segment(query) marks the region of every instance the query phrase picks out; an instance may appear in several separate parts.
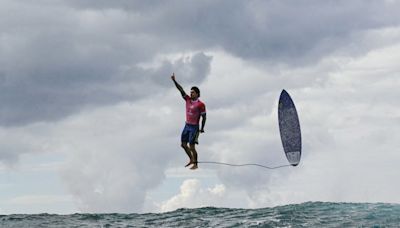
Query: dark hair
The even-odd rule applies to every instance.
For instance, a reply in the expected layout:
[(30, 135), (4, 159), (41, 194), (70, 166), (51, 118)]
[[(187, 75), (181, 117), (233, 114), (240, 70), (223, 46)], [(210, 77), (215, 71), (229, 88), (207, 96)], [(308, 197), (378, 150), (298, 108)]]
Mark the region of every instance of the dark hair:
[(193, 90), (198, 94), (198, 97), (200, 97), (200, 91), (198, 87), (194, 86), (190, 89)]

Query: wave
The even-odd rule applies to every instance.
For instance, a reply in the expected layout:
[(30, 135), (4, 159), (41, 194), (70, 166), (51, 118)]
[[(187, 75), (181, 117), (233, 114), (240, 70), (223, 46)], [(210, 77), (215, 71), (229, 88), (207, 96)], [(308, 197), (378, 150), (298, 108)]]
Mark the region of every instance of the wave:
[(0, 227), (102, 227), (259, 227), (358, 227), (363, 226), (394, 227), (400, 224), (400, 204), (374, 203), (342, 203), (320, 202), (306, 202), (306, 203), (286, 205), (268, 208), (250, 209), (242, 209), (207, 207), (190, 209), (184, 208), (165, 213), (127, 214), (112, 213), (108, 214), (75, 214), (67, 215), (45, 214), (26, 214), (0, 215)]

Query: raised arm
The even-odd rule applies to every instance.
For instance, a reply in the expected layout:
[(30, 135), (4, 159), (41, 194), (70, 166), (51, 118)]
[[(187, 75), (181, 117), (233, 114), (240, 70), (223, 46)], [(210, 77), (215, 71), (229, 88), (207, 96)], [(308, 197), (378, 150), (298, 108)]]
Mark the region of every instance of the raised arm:
[(180, 92), (183, 98), (185, 98), (187, 95), (183, 89), (181, 85), (179, 85), (179, 84), (175, 79), (175, 77), (174, 72), (171, 77), (171, 78), (173, 81), (176, 87)]

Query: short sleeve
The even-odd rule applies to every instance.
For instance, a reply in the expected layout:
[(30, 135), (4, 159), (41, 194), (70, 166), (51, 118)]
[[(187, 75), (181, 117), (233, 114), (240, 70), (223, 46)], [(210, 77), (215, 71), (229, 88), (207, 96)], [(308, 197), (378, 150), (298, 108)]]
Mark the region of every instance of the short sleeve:
[(200, 113), (201, 115), (206, 114), (206, 107), (204, 103), (201, 103), (200, 108)]

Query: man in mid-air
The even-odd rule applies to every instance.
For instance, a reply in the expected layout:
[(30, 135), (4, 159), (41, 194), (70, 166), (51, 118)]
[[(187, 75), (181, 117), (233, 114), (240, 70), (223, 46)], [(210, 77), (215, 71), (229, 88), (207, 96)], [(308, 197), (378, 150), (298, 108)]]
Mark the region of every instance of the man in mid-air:
[[(190, 92), (190, 96), (187, 95), (183, 89), (183, 88), (176, 82), (174, 72), (171, 77), (175, 85), (180, 92), (182, 96), (186, 103), (186, 123), (181, 135), (181, 146), (189, 157), (190, 161), (185, 167), (194, 164), (190, 169), (197, 169), (198, 167), (197, 153), (195, 148), (195, 144), (198, 144), (198, 139), (199, 133), (204, 133), (204, 128), (206, 121), (206, 108), (204, 103), (198, 99), (200, 96), (200, 91), (196, 86), (192, 87)], [(202, 117), (201, 128), (199, 129), (200, 116)]]

